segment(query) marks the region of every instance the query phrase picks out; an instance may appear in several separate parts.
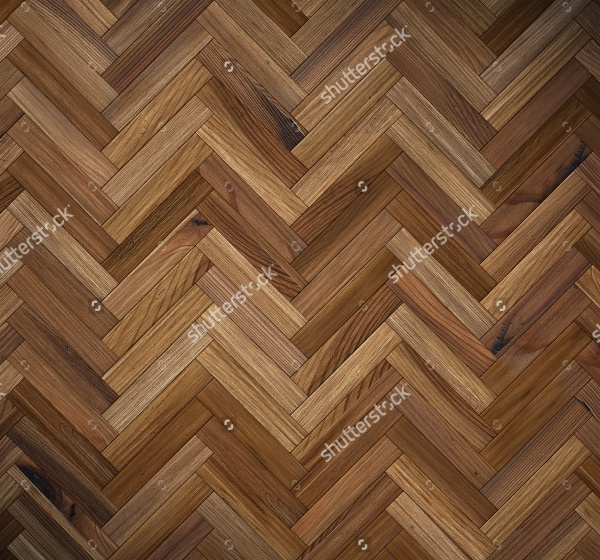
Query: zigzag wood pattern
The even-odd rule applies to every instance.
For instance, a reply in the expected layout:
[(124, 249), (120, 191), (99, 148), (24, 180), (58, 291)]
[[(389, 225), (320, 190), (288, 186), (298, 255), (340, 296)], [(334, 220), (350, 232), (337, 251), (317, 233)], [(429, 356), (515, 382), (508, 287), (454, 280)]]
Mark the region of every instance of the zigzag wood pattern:
[(598, 560), (600, 552), (600, 8), (598, 0), (276, 0), (5, 0), (0, 6), (0, 554), (2, 560), (351, 560)]

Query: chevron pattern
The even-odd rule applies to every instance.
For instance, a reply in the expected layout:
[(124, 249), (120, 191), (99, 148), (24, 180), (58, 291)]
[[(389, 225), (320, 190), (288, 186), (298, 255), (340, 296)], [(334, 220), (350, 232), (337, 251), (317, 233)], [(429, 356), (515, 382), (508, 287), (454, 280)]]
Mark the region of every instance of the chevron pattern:
[(600, 540), (600, 1), (585, 0), (3, 0), (0, 11), (0, 560), (335, 560), (599, 560)]

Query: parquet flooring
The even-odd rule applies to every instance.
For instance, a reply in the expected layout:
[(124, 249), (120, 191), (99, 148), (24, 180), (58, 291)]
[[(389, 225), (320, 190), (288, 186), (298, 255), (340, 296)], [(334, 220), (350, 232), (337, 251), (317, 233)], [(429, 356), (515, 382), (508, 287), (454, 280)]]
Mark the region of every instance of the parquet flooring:
[(0, 560), (240, 560), (348, 559), (404, 560), (599, 560), (600, 552), (600, 2), (593, 0), (3, 0), (0, 6), (0, 509)]

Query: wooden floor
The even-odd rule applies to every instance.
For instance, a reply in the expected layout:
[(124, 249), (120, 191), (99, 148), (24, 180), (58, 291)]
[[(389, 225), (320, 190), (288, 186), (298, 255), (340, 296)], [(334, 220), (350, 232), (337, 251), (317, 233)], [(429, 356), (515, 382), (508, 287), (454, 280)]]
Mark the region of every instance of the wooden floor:
[(599, 0), (27, 0), (3, 0), (0, 6), (0, 419), (0, 560), (158, 559), (598, 560), (600, 556), (600, 6)]

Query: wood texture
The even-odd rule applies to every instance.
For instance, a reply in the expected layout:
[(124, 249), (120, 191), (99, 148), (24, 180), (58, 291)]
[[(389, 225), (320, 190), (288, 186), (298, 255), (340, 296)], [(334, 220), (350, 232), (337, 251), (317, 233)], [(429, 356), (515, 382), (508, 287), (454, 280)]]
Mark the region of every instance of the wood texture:
[(0, 560), (599, 560), (600, 549), (600, 1), (591, 0), (36, 0), (6, 0), (0, 7)]

